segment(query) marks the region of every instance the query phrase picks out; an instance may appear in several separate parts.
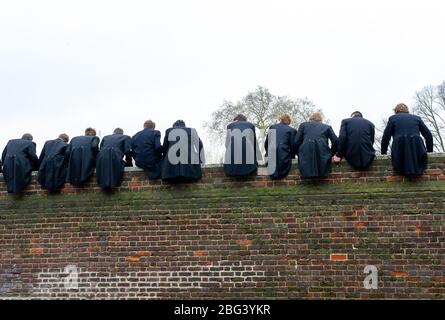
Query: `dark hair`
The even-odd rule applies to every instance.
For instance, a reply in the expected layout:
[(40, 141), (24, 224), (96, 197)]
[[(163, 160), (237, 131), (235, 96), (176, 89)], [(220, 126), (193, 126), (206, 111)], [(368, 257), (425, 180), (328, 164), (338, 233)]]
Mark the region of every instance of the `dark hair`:
[(90, 127), (89, 126), (86, 130), (85, 128), (85, 136), (96, 136), (96, 130)]
[(115, 134), (123, 134), (124, 133), (123, 129), (119, 128), (117, 128), (112, 132)]
[(69, 136), (67, 134), (63, 133), (61, 134), (60, 134), (58, 138), (65, 142), (66, 143), (68, 143), (69, 139)]
[(25, 133), (24, 135), (23, 133), (22, 139), (26, 140), (33, 141), (33, 136), (29, 133)]
[(359, 111), (354, 111), (351, 115), (351, 117), (363, 117), (362, 113)]
[(145, 127), (143, 128), (147, 128), (154, 129), (156, 126), (155, 122), (151, 121), (153, 120), (148, 120), (146, 121), (145, 121), (143, 126)]
[(182, 120), (176, 120), (178, 121), (174, 122), (173, 127), (184, 127), (186, 126), (184, 121)]
[(233, 120), (234, 121), (247, 121), (247, 117), (246, 116), (242, 114), (238, 114)]

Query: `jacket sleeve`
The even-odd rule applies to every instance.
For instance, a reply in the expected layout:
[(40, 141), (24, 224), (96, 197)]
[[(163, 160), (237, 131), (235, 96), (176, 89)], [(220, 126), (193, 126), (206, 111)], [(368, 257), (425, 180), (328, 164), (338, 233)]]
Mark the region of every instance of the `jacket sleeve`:
[(341, 158), (345, 157), (347, 141), (346, 126), (346, 122), (344, 121), (342, 121), (339, 135), (338, 142), (338, 149), (336, 153), (337, 156)]
[[(133, 166), (132, 157), (131, 143), (131, 139), (130, 137), (126, 137), (123, 142), (123, 149), (125, 156), (125, 166), (127, 167), (131, 167)], [(103, 143), (103, 140), (102, 141)]]
[(68, 154), (69, 146), (71, 145), (67, 144), (66, 145), (66, 146), (64, 150), (64, 164), (62, 164), (66, 167), (68, 167), (69, 153)]
[(419, 127), (420, 132), (425, 139), (426, 144), (427, 152), (433, 152), (433, 137), (431, 132), (425, 124), (422, 119), (419, 119), (420, 122)]
[(2, 153), (1, 162), (4, 163), (7, 153), (7, 146), (6, 146), (3, 151)]
[(338, 139), (336, 135), (331, 126), (330, 126), (328, 130), (328, 136), (331, 142), (331, 151), (332, 155), (335, 155), (337, 151), (338, 147)]
[(32, 167), (34, 171), (39, 169), (39, 160), (36, 154), (36, 144), (33, 142), (27, 149), (27, 153), (29, 158), (31, 162)]
[(98, 137), (94, 137), (93, 141), (92, 139), (92, 144), (91, 146), (94, 158), (95, 157), (98, 155), (99, 151), (99, 143), (100, 141)]
[(2, 169), (4, 162), (4, 161), (6, 157), (7, 152), (7, 148), (5, 147), (2, 154), (0, 164), (0, 172), (3, 172)]
[(65, 160), (68, 167), (68, 165), (71, 153), (72, 148), (72, 144), (71, 143), (69, 144), (68, 145), (65, 152)]
[(303, 142), (304, 138), (304, 124), (301, 124), (299, 127), (299, 128), (296, 135), (295, 134), (294, 147), (295, 153), (298, 154), (299, 150), (300, 147)]
[(388, 146), (389, 146), (389, 142), (393, 133), (393, 123), (391, 119), (392, 118), (390, 118), (384, 131), (381, 142), (381, 152), (383, 155), (387, 154)]
[(168, 149), (168, 136), (166, 131), (166, 136), (165, 134), (163, 145), (161, 145), (161, 136), (160, 132), (156, 130), (153, 137), (154, 141), (154, 148), (156, 156), (158, 159), (162, 159), (163, 155), (166, 153), (166, 149)]
[(134, 158), (135, 158), (135, 152), (134, 150), (135, 146), (134, 139), (134, 135), (131, 139), (131, 151), (130, 149), (131, 157)]
[(370, 125), (371, 129), (370, 127), (371, 133), (371, 141), (372, 145), (374, 145), (375, 139), (375, 128), (374, 124), (371, 123)]
[(293, 131), (292, 129), (291, 137), (289, 143), (289, 144), (291, 151), (291, 157), (294, 158), (295, 158), (297, 151), (296, 153), (295, 143), (295, 139), (297, 134), (297, 130), (295, 128)]

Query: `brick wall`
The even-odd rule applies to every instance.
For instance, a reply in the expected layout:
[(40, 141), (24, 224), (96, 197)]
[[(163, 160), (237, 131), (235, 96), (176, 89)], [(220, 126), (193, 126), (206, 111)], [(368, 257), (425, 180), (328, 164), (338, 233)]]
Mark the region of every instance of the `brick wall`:
[[(355, 172), (346, 164), (336, 168), (326, 180), (300, 180), (296, 167), (285, 180), (271, 181), (261, 167), (258, 176), (240, 179), (226, 178), (219, 166), (205, 167), (202, 181), (191, 184), (165, 184), (160, 181), (149, 182), (142, 171), (132, 168), (127, 171), (122, 186), (111, 193), (103, 193), (93, 182), (82, 189), (66, 186), (59, 195), (47, 195), (33, 182), (22, 196), (7, 195), (3, 180), (0, 184), (0, 298), (68, 298), (75, 299), (120, 298), (180, 299), (201, 298), (229, 299), (234, 298), (329, 299), (360, 298), (445, 299), (445, 182), (445, 154), (430, 155), (429, 168), (421, 179), (409, 179), (393, 176), (389, 158), (380, 157), (367, 172)], [(377, 288), (365, 288), (366, 267), (377, 271)]]

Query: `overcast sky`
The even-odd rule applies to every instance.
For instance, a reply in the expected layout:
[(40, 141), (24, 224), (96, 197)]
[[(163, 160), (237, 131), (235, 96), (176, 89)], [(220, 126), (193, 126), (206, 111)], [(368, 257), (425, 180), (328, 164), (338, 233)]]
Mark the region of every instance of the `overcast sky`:
[(429, 84), (436, 85), (445, 80), (445, 0), (368, 1), (346, 0), (325, 1), (247, 0), (94, 1), (0, 0), (0, 149), (9, 139), (19, 137), (25, 132), (32, 132), (39, 151), (45, 141), (65, 131), (71, 137), (82, 134), (85, 127), (92, 126), (105, 135), (119, 125), (131, 136), (141, 129), (144, 119), (154, 119), (161, 133), (179, 117), (203, 135), (202, 124), (225, 99), (237, 100), (258, 85), (268, 87), (273, 94), (309, 98), (324, 111), (337, 133), (341, 119), (357, 108), (370, 120), (377, 122), (391, 114), (391, 109), (401, 101), (411, 106), (414, 92)]

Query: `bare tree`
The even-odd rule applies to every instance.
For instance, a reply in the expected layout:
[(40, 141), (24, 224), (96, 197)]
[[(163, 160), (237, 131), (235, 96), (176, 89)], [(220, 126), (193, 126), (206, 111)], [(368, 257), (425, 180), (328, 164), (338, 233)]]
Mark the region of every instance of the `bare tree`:
[(293, 120), (292, 125), (296, 127), (302, 122), (307, 120), (310, 114), (317, 111), (321, 112), (321, 110), (316, 108), (313, 102), (307, 98), (292, 99), (286, 96), (276, 96), (270, 93), (269, 89), (259, 86), (254, 91), (250, 92), (239, 101), (235, 102), (229, 101), (224, 101), (222, 105), (212, 114), (209, 122), (204, 123), (204, 127), (208, 130), (211, 136), (219, 141), (224, 141), (227, 125), (232, 122), (234, 117), (240, 113), (244, 114), (256, 127), (259, 130), (257, 135), (261, 151), (263, 152), (264, 145), (264, 141), (268, 127), (276, 122), (277, 117), (283, 113), (289, 113)]
[(416, 92), (415, 97), (415, 105), (413, 110), (415, 114), (419, 115), (431, 130), (431, 132), (435, 141), (435, 149), (440, 152), (445, 152), (445, 146), (444, 142), (445, 132), (445, 82), (437, 87), (431, 86), (426, 86), (420, 91)]
[(437, 87), (436, 95), (437, 97), (437, 102), (442, 110), (443, 111), (445, 111), (445, 80), (443, 83), (438, 86)]

